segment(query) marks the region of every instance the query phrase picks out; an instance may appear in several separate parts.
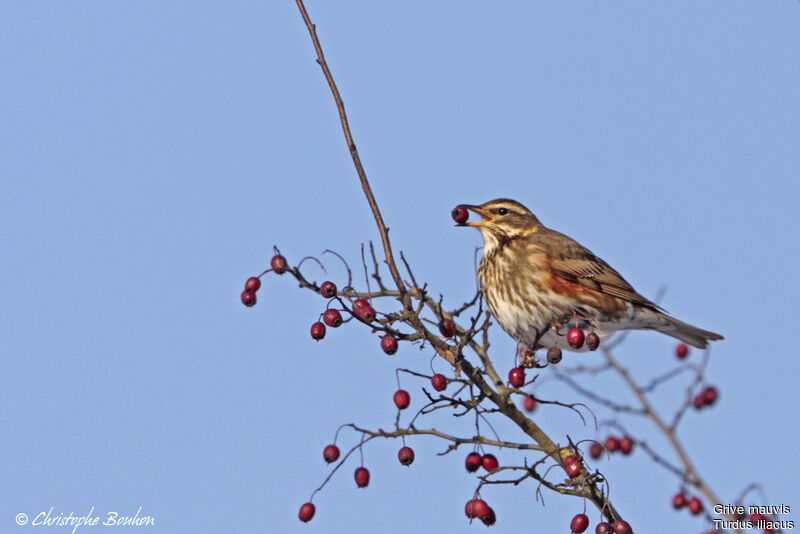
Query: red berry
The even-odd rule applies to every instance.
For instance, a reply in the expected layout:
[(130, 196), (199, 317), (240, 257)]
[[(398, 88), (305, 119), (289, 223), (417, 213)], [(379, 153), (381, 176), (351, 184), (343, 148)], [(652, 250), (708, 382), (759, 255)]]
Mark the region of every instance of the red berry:
[(590, 351), (594, 351), (599, 347), (600, 341), (599, 337), (596, 333), (592, 332), (587, 335), (585, 340), (586, 344)]
[(326, 332), (326, 328), (324, 324), (320, 322), (315, 322), (311, 327), (310, 332), (312, 338), (318, 341), (324, 338)]
[(410, 397), (409, 393), (405, 390), (399, 389), (394, 394), (394, 402), (397, 407), (402, 410), (408, 407), (410, 403)]
[(715, 387), (707, 387), (702, 393), (702, 397), (705, 405), (712, 405), (716, 401), (718, 397), (718, 393)]
[(254, 293), (260, 288), (261, 284), (260, 279), (256, 277), (251, 277), (246, 281), (245, 288), (246, 291), (250, 291)]
[(697, 395), (696, 395), (693, 400), (694, 407), (698, 410), (702, 409), (705, 405), (705, 400), (703, 395), (702, 393)]
[(689, 350), (688, 346), (684, 343), (680, 343), (676, 346), (675, 351), (676, 355), (680, 360), (688, 356)]
[(556, 347), (551, 347), (547, 353), (547, 358), (548, 362), (552, 364), (556, 364), (560, 362), (562, 358), (562, 352), (560, 348)]
[(568, 330), (567, 336), (567, 341), (570, 346), (574, 348), (580, 348), (583, 346), (585, 338), (583, 331), (577, 327), (573, 327)]
[(468, 210), (463, 206), (458, 205), (454, 208), (451, 213), (452, 218), (460, 225), (465, 223), (468, 219), (469, 215)]
[(455, 335), (455, 323), (450, 319), (444, 319), (438, 324), (440, 332), (444, 337), (451, 338)]
[(440, 392), (446, 389), (447, 385), (447, 380), (445, 376), (441, 374), (437, 373), (431, 378), (431, 382), (432, 386), (435, 390)]
[(680, 509), (686, 506), (687, 500), (683, 493), (678, 493), (674, 495), (672, 500), (672, 504), (675, 509)]
[(256, 297), (255, 293), (251, 291), (246, 290), (241, 293), (241, 300), (244, 305), (248, 307), (253, 307), (256, 303)]
[(331, 308), (326, 310), (323, 315), (323, 320), (325, 324), (329, 326), (334, 328), (338, 327), (342, 324), (342, 320), (341, 315), (339, 311)]
[(499, 463), (495, 456), (491, 454), (485, 454), (482, 458), (482, 464), (483, 468), (487, 471), (491, 471), (495, 469), (499, 466)]
[(310, 521), (313, 517), (315, 513), (315, 507), (312, 503), (308, 502), (303, 504), (300, 508), (298, 516), (301, 521), (306, 522)]
[(466, 504), (465, 511), (467, 517), (472, 518), (481, 518), (485, 516), (489, 513), (489, 508), (487, 504), (481, 499), (475, 499), (470, 501)]
[(336, 296), (337, 292), (337, 288), (334, 282), (326, 281), (321, 284), (319, 292), (323, 297), (327, 298), (331, 298)]
[(574, 455), (571, 455), (564, 458), (565, 469), (569, 477), (574, 478), (580, 475), (581, 469), (580, 463)]
[(278, 254), (274, 256), (271, 260), (271, 267), (273, 271), (277, 274), (283, 274), (288, 268), (286, 260), (283, 256)]
[(594, 442), (590, 447), (589, 452), (590, 456), (594, 459), (598, 459), (602, 456), (603, 452), (603, 447), (598, 443)]
[(610, 435), (605, 442), (605, 446), (606, 450), (610, 452), (614, 452), (619, 449), (620, 444), (617, 438)]
[(363, 488), (368, 486), (370, 475), (369, 471), (363, 467), (359, 467), (355, 470), (354, 477), (358, 488)]
[(325, 447), (323, 453), (324, 460), (328, 463), (335, 462), (339, 458), (340, 454), (340, 450), (334, 443)]
[(523, 368), (516, 367), (511, 369), (508, 376), (509, 382), (513, 387), (521, 387), (525, 382), (525, 372)]
[(629, 524), (623, 520), (619, 519), (612, 522), (612, 527), (615, 534), (630, 534), (632, 530)]
[(481, 517), (482, 522), (487, 526), (492, 526), (496, 521), (496, 516), (494, 511), (490, 506), (487, 513), (487, 514)]
[(535, 409), (537, 405), (537, 403), (534, 397), (530, 396), (526, 396), (524, 397), (523, 406), (525, 411), (529, 412), (533, 412)]
[(621, 452), (626, 455), (630, 454), (632, 452), (634, 443), (632, 439), (628, 436), (624, 436), (619, 443), (619, 447)]
[(595, 532), (597, 534), (612, 534), (613, 532), (612, 528), (610, 524), (606, 522), (602, 522), (597, 525)]
[(468, 472), (473, 472), (477, 471), (482, 464), (482, 458), (480, 454), (476, 452), (473, 452), (468, 454), (465, 460), (465, 467)]
[(588, 517), (584, 514), (576, 514), (573, 518), (570, 524), (570, 528), (573, 533), (579, 534), (585, 532), (588, 527), (589, 523)]
[(353, 311), (363, 320), (367, 322), (372, 322), (375, 318), (375, 311), (372, 307), (366, 300), (362, 299), (355, 299), (353, 307)]
[(405, 466), (408, 466), (412, 464), (415, 458), (414, 450), (409, 447), (405, 446), (398, 451), (398, 458), (401, 464)]
[(381, 340), (381, 347), (385, 353), (389, 355), (393, 355), (397, 351), (398, 347), (398, 343), (397, 338), (390, 334), (384, 335)]
[(688, 503), (688, 508), (690, 512), (694, 515), (699, 515), (702, 511), (703, 507), (702, 503), (698, 497), (692, 497)]

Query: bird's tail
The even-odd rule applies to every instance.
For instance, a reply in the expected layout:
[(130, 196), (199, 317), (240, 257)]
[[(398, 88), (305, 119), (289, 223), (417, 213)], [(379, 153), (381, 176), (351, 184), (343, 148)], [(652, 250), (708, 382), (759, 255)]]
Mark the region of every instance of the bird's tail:
[(702, 349), (707, 348), (709, 340), (723, 340), (723, 336), (713, 332), (701, 329), (679, 320), (660, 312), (654, 312), (658, 319), (652, 327), (656, 330), (660, 332), (678, 339), (694, 347)]

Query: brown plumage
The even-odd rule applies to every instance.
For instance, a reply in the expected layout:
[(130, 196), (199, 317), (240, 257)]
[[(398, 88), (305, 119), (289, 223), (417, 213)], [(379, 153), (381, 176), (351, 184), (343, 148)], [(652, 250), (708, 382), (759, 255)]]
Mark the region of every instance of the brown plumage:
[(718, 334), (698, 328), (668, 316), (663, 309), (637, 292), (620, 274), (600, 258), (568, 236), (547, 228), (523, 205), (510, 199), (496, 199), (477, 206), (467, 205), (463, 206), (480, 215), (482, 220), (466, 224), (480, 229), (485, 245), (479, 271), (481, 288), (490, 310), (502, 328), (522, 344), (534, 348), (554, 346), (575, 351), (562, 339), (568, 328), (577, 325), (586, 330), (593, 330), (603, 339), (621, 329), (653, 329), (681, 340), (697, 348), (706, 348), (709, 340), (724, 339)]

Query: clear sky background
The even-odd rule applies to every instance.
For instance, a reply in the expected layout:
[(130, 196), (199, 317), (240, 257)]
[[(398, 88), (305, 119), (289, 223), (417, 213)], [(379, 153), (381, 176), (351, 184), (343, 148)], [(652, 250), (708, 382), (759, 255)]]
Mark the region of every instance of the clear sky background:
[[(388, 428), (394, 420), (395, 367), (426, 371), (432, 353), (404, 345), (391, 359), (380, 352), (375, 336), (350, 324), (315, 344), (307, 334), (325, 302), (285, 277), (267, 276), (253, 310), (238, 302), (243, 280), (265, 268), (276, 244), (291, 262), (333, 248), (357, 266), (361, 243), (378, 237), (345, 146), (334, 106), (294, 2), (5, 2), (0, 5), (0, 396), (0, 532), (32, 532), (13, 523), (15, 514), (137, 512), (156, 517), (156, 528), (116, 529), (121, 532), (463, 532), (470, 528), (462, 512), (476, 481), (462, 469), (465, 450), (440, 458), (441, 442), (411, 438), (418, 460), (407, 470), (396, 461), (397, 442), (371, 442), (364, 454), (373, 479), (367, 490), (355, 490), (352, 461), (315, 500), (318, 514), (308, 526), (297, 521), (297, 510), (328, 472), (320, 454), (341, 422)], [(662, 303), (673, 315), (726, 336), (714, 345), (707, 378), (722, 392), (717, 407), (688, 415), (680, 434), (702, 474), (727, 503), (752, 481), (764, 484), (767, 504), (788, 504), (797, 523), (798, 427), (798, 301), (800, 174), (800, 3), (788, 0), (684, 2), (309, 2), (308, 7), (347, 105), (355, 139), (396, 246), (447, 305), (459, 304), (474, 294), (473, 250), (481, 241), (477, 231), (453, 227), (451, 207), (506, 196), (522, 201), (547, 225), (573, 236), (613, 265), (645, 296), (668, 287)], [(679, 482), (638, 452), (603, 463), (615, 504), (640, 532), (703, 532), (707, 525), (668, 504)], [(485, 490), (503, 532), (565, 533), (581, 502), (547, 493), (545, 508), (534, 500), (535, 484)], [(643, 380), (673, 366), (673, 339), (653, 333), (636, 333), (616, 354)], [(537, 411), (536, 420), (555, 438), (600, 436), (562, 408)], [(498, 368), (511, 367), (514, 343), (497, 329), (492, 338)], [(556, 382), (544, 382), (541, 395), (576, 401), (581, 398)], [(685, 389), (679, 380), (656, 399), (667, 413)], [(470, 436), (469, 424), (443, 417), (430, 425)], [(662, 446), (646, 420), (627, 424), (655, 446)], [(595, 386), (623, 402), (629, 398), (619, 383)], [(330, 277), (341, 286), (346, 275), (330, 260)], [(403, 379), (418, 407), (420, 384)], [(308, 263), (308, 276), (321, 282), (327, 276)], [(341, 445), (352, 445), (358, 437), (345, 431)], [(600, 362), (600, 355), (585, 355), (580, 362)], [(521, 437), (501, 425), (505, 438)]]

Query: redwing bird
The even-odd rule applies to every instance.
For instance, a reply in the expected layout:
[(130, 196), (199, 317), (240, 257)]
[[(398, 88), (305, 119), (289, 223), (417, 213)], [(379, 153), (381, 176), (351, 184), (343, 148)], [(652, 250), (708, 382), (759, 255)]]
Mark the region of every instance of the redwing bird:
[[(574, 351), (578, 351), (560, 339), (574, 325), (587, 331), (594, 330), (602, 340), (619, 330), (656, 330), (698, 348), (706, 348), (709, 340), (724, 339), (721, 335), (698, 328), (667, 315), (661, 307), (639, 294), (619, 273), (590, 251), (569, 237), (546, 227), (524, 205), (509, 199), (496, 199), (477, 206), (467, 205), (463, 207), (481, 216), (482, 220), (465, 224), (480, 229), (484, 242), (484, 250), (478, 273), (482, 292), (492, 314), (503, 329), (521, 344), (534, 349), (555, 346)], [(588, 350), (585, 345), (579, 350)]]

